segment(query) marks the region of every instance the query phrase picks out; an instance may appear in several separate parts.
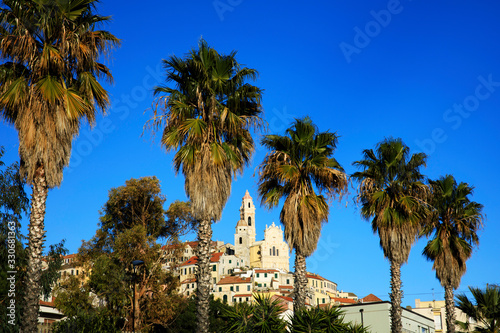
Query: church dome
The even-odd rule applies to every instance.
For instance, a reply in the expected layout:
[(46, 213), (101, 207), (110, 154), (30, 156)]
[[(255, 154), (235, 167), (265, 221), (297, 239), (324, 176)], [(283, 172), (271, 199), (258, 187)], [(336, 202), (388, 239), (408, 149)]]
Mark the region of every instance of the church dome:
[(238, 221), (237, 226), (248, 226), (248, 223), (243, 219), (242, 219)]

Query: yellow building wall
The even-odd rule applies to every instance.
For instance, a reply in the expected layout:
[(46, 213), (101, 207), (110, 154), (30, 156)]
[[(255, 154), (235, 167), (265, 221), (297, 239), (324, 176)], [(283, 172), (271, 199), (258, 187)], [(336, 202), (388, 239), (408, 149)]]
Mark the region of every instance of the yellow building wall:
[(250, 267), (259, 268), (263, 267), (262, 266), (261, 261), (261, 257), (259, 253), (260, 249), (260, 247), (259, 245), (255, 245), (250, 248)]

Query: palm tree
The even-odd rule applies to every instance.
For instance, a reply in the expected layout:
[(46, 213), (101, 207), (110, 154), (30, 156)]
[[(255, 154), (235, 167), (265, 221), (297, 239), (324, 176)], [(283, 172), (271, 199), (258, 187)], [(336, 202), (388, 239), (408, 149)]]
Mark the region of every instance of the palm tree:
[(368, 149), (363, 151), (363, 160), (357, 161), (352, 164), (363, 170), (355, 173), (351, 176), (359, 182), (357, 199), (361, 204), (361, 214), (364, 219), (371, 220), (373, 233), (378, 233), (385, 258), (389, 259), (391, 267), (391, 328), (393, 333), (401, 333), (402, 329), (401, 312), (401, 301), (402, 297), (400, 268), (402, 264), (407, 262), (412, 245), (417, 238), (424, 215), (425, 198), (429, 188), (421, 181), (425, 178), (420, 172), (420, 168), (425, 165), (427, 155), (420, 153), (411, 155), (408, 147), (399, 139), (388, 138), (378, 144), (375, 151)]
[(465, 329), (466, 332), (489, 333), (500, 333), (500, 287), (495, 285), (489, 285), (484, 291), (478, 288), (468, 287), (473, 296), (476, 304), (472, 303), (465, 294), (457, 295), (456, 307), (465, 313), (469, 320), (466, 322), (457, 322), (461, 328)]
[(436, 276), (445, 290), (447, 332), (455, 333), (454, 290), (459, 287), (461, 278), (466, 272), (466, 261), (472, 254), (473, 246), (479, 243), (477, 232), (482, 225), (483, 217), (481, 213), (483, 206), (475, 202), (471, 202), (469, 197), (473, 192), (473, 188), (462, 182), (458, 185), (453, 176), (449, 175), (434, 181), (429, 180), (432, 196), (431, 203), (433, 207), (433, 211), (428, 222), (421, 232), (425, 235), (435, 234), (423, 250), (423, 255), (434, 262), (433, 268), (436, 272)]
[(3, 62), (0, 66), (0, 115), (17, 129), (19, 137), (20, 172), (25, 181), (33, 187), (29, 228), (29, 251), (27, 283), (30, 287), (26, 296), (27, 307), (24, 315), (25, 331), (30, 332), (36, 331), (40, 290), (41, 255), (43, 249), (45, 208), (48, 189), (60, 185), (64, 168), (69, 162), (72, 140), (78, 132), (80, 123), (84, 118), (91, 124), (95, 121), (97, 109), (105, 110), (108, 104), (108, 94), (98, 82), (99, 78), (112, 79), (109, 69), (98, 61), (99, 57), (108, 53), (111, 47), (119, 43), (118, 39), (106, 31), (96, 30), (96, 27), (110, 19), (94, 13), (96, 0), (73, 1), (69, 0), (52, 1), (36, 0), (5, 0), (0, 10), (0, 57)]
[(281, 199), (285, 199), (280, 215), (280, 220), (284, 227), (285, 236), (289, 245), (295, 249), (295, 253), (294, 312), (305, 306), (307, 278), (305, 258), (309, 256), (315, 251), (321, 232), (322, 223), (328, 221), (329, 208), (328, 201), (338, 195), (340, 196), (347, 191), (347, 177), (339, 163), (332, 156), (337, 144), (337, 134), (328, 132), (319, 132), (317, 127), (313, 123), (309, 117), (298, 119), (286, 130), (286, 136), (274, 135), (266, 135), (262, 140), (262, 144), (270, 150), (260, 166), (259, 183), (258, 190), (261, 197), (261, 203), (270, 209), (278, 205)]
[(167, 82), (173, 82), (174, 89), (166, 86), (155, 88), (155, 94), (161, 95), (150, 125), (153, 131), (163, 128), (161, 142), (167, 151), (175, 150), (174, 163), (176, 172), (182, 171), (185, 177), (185, 190), (192, 204), (193, 216), (198, 220), (197, 275), (198, 287), (197, 292), (198, 332), (207, 332), (209, 325), (209, 297), (211, 286), (211, 274), (209, 269), (210, 245), (212, 234), (211, 223), (218, 221), (229, 196), (233, 177), (247, 165), (254, 150), (254, 143), (249, 130), (262, 126), (261, 113), (261, 89), (245, 82), (249, 80), (255, 80), (258, 74), (256, 70), (244, 67), (236, 61), (234, 51), (227, 55), (220, 54), (201, 39), (198, 50), (193, 49), (183, 58), (172, 56), (163, 62), (166, 70)]

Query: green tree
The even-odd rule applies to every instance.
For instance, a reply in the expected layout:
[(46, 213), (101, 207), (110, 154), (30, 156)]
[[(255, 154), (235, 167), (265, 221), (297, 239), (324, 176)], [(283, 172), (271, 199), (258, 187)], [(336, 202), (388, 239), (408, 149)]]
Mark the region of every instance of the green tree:
[(247, 80), (255, 80), (258, 74), (256, 70), (242, 66), (236, 60), (236, 51), (226, 55), (220, 54), (201, 40), (197, 49), (193, 49), (183, 58), (172, 56), (163, 62), (166, 72), (166, 81), (172, 83), (173, 88), (167, 86), (155, 88), (155, 94), (160, 95), (153, 119), (150, 124), (153, 131), (162, 130), (161, 142), (167, 151), (175, 151), (174, 164), (176, 172), (182, 171), (185, 177), (185, 190), (191, 202), (193, 215), (198, 222), (197, 275), (197, 285), (198, 332), (207, 332), (209, 324), (209, 299), (211, 284), (209, 261), (212, 232), (211, 223), (219, 220), (230, 193), (232, 180), (247, 165), (254, 150), (254, 143), (250, 130), (261, 126), (261, 89), (248, 83)]
[(380, 244), (385, 256), (390, 261), (391, 283), (391, 329), (393, 333), (401, 333), (402, 329), (401, 312), (402, 286), (401, 279), (401, 265), (407, 261), (411, 248), (419, 233), (425, 214), (426, 206), (425, 201), (428, 194), (428, 187), (421, 181), (425, 178), (420, 172), (420, 168), (426, 164), (426, 155), (422, 153), (410, 154), (410, 149), (399, 139), (388, 138), (378, 144), (375, 151), (368, 149), (363, 151), (363, 160), (357, 161), (352, 164), (363, 170), (355, 173), (351, 176), (359, 182), (357, 199), (361, 204), (361, 214), (364, 219), (371, 220), (373, 233), (378, 233), (380, 240)]
[[(162, 268), (165, 262), (161, 246), (158, 242), (159, 238), (174, 239), (185, 226), (190, 226), (194, 223), (189, 211), (189, 205), (181, 202), (174, 202), (167, 211), (163, 207), (166, 199), (161, 193), (159, 180), (155, 177), (145, 177), (127, 180), (125, 185), (110, 190), (108, 200), (101, 211), (100, 226), (92, 240), (83, 243), (79, 251), (78, 262), (89, 275), (64, 281), (57, 292), (56, 306), (68, 316), (75, 315), (85, 316), (97, 311), (115, 319), (115, 323), (120, 324), (119, 318), (126, 318), (126, 329), (147, 330), (155, 326), (164, 326), (175, 317), (176, 312), (184, 302), (177, 292), (178, 280)], [(96, 310), (88, 306), (95, 301), (103, 301), (105, 307)], [(131, 263), (135, 260), (142, 260), (144, 264), (136, 267), (135, 274)], [(135, 314), (133, 311), (135, 299)]]
[(500, 287), (495, 285), (487, 286), (485, 290), (479, 289), (480, 288), (468, 287), (474, 298), (475, 304), (464, 294), (457, 295), (456, 307), (464, 312), (470, 320), (466, 322), (457, 322), (460, 327), (466, 332), (483, 333), (500, 333)]
[(69, 0), (54, 1), (36, 0), (21, 1), (15, 0), (4, 0), (0, 8), (0, 57), (3, 62), (0, 66), (0, 115), (17, 129), (19, 138), (20, 172), (23, 179), (32, 186), (31, 208), (30, 212), (28, 266), (26, 283), (32, 287), (27, 290), (24, 317), (25, 331), (32, 332), (36, 330), (40, 289), (41, 261), (44, 238), (44, 218), (48, 189), (60, 185), (64, 168), (69, 162), (73, 137), (78, 134), (80, 122), (85, 118), (91, 125), (95, 120), (97, 109), (105, 110), (108, 104), (108, 94), (98, 82), (99, 78), (112, 79), (109, 69), (97, 60), (119, 41), (109, 32), (95, 29), (110, 18), (95, 13), (96, 0), (73, 1)]
[(347, 191), (347, 177), (339, 163), (332, 156), (337, 144), (337, 134), (328, 132), (319, 132), (317, 128), (309, 118), (298, 119), (286, 131), (286, 136), (274, 135), (266, 135), (261, 141), (270, 151), (259, 167), (259, 185), (258, 189), (262, 204), (269, 208), (277, 206), (282, 198), (286, 199), (280, 214), (280, 220), (284, 227), (285, 238), (289, 245), (295, 249), (295, 259), (294, 312), (305, 306), (307, 281), (305, 258), (309, 256), (315, 251), (321, 231), (322, 223), (327, 222), (329, 211), (328, 201), (336, 196), (340, 196)]
[(428, 236), (433, 234), (423, 251), (423, 255), (429, 260), (433, 261), (433, 268), (436, 272), (436, 276), (445, 290), (446, 316), (447, 332), (455, 333), (455, 320), (454, 291), (459, 287), (461, 278), (466, 273), (466, 261), (472, 256), (473, 246), (479, 245), (478, 231), (481, 227), (483, 218), (482, 212), (483, 206), (470, 200), (474, 188), (465, 183), (458, 184), (452, 175), (448, 175), (437, 180), (429, 180), (432, 196), (430, 202), (433, 208), (428, 222), (421, 233)]

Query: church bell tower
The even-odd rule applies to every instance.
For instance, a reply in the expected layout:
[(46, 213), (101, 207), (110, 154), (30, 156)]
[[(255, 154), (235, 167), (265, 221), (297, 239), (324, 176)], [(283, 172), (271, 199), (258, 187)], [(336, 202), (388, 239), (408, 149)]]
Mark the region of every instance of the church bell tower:
[(242, 204), (240, 208), (240, 219), (236, 225), (235, 238), (235, 254), (240, 257), (243, 261), (244, 266), (249, 266), (250, 262), (250, 248), (255, 242), (256, 233), (255, 230), (255, 208), (252, 198), (247, 190), (242, 200)]

